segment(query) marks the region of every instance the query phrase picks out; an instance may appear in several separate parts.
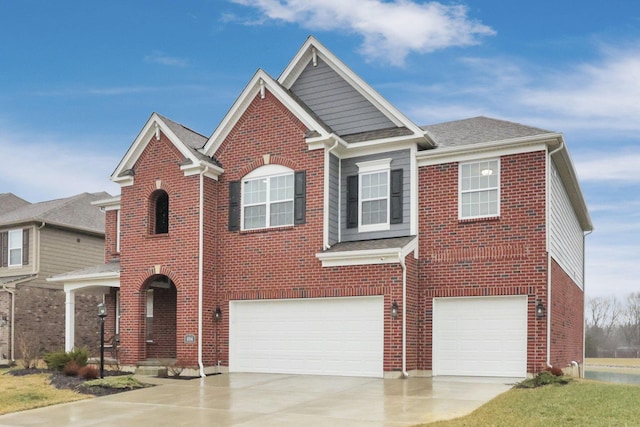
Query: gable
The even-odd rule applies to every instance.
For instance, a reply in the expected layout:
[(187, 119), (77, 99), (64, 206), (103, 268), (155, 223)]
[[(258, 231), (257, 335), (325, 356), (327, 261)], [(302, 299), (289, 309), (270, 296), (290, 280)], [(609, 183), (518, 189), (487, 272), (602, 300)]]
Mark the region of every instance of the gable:
[(338, 135), (346, 135), (395, 127), (396, 125), (377, 108), (325, 62), (320, 57), (315, 61), (310, 61), (290, 89), (296, 96), (300, 99)]

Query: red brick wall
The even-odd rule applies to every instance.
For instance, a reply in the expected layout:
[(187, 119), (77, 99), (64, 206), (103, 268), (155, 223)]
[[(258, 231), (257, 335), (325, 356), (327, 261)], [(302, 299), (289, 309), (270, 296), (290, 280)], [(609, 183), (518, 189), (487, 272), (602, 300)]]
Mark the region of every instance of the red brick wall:
[(544, 151), (506, 156), (501, 157), (501, 216), (495, 219), (458, 221), (458, 163), (452, 163), (422, 167), (419, 171), (420, 198), (419, 203), (420, 256), (418, 278), (420, 285), (421, 306), (420, 333), (421, 350), (418, 363), (421, 369), (432, 369), (432, 302), (434, 297), (513, 295), (528, 295), (529, 308), (528, 353), (527, 372), (536, 372), (543, 368), (546, 360), (546, 320), (537, 320), (534, 313), (536, 298), (546, 299), (547, 273), (547, 261), (545, 245), (545, 174), (546, 160)]
[(552, 259), (551, 270), (551, 305), (550, 310), (551, 332), (551, 365), (563, 368), (569, 367), (572, 361), (583, 362), (584, 293), (559, 265), (556, 261)]
[[(230, 300), (282, 298), (305, 298), (385, 295), (384, 305), (389, 308), (393, 301), (402, 302), (402, 268), (396, 264), (322, 268), (315, 254), (322, 250), (323, 192), (324, 180), (324, 150), (308, 151), (304, 136), (307, 128), (268, 92), (264, 100), (257, 96), (215, 155), (226, 170), (220, 182), (217, 206), (217, 239), (207, 240), (207, 247), (217, 251), (212, 274), (215, 278), (216, 300), (223, 311), (223, 321), (216, 323), (212, 339), (217, 348), (212, 354), (205, 354), (205, 363), (221, 360), (223, 365), (228, 365), (228, 317)], [(227, 228), (228, 218), (228, 183), (239, 179), (263, 164), (264, 154), (270, 155), (270, 162), (283, 165), (295, 170), (305, 170), (307, 179), (306, 224), (267, 230), (240, 232), (229, 232)], [(401, 319), (390, 320), (388, 309), (385, 313), (385, 347), (384, 370), (401, 370)]]
[(104, 246), (105, 250), (105, 262), (108, 263), (113, 260), (119, 258), (119, 253), (117, 249), (117, 210), (110, 210), (105, 212), (105, 242)]
[[(197, 343), (184, 343), (183, 337), (187, 334), (197, 335), (198, 247), (198, 226), (199, 176), (185, 177), (179, 166), (185, 158), (162, 133), (159, 142), (153, 136), (135, 166), (135, 185), (122, 187), (121, 198), (121, 316), (120, 333), (122, 346), (121, 357), (124, 364), (134, 363), (159, 353), (145, 345), (145, 294), (149, 279), (156, 273), (155, 266), (160, 266), (160, 274), (170, 277), (177, 289), (175, 306), (177, 310), (177, 321), (175, 357), (195, 366), (197, 362)], [(148, 211), (152, 193), (157, 190), (157, 179), (161, 188), (169, 194), (169, 233), (160, 235), (150, 234)]]

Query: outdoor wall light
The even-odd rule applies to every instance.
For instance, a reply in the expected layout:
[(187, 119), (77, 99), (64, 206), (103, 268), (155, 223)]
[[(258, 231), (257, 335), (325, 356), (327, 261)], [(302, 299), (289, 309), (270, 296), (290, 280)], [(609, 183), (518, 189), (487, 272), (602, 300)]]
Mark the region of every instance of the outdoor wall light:
[(399, 311), (399, 307), (396, 301), (394, 300), (391, 306), (391, 311), (390, 313), (392, 318), (397, 318)]
[(214, 314), (214, 320), (217, 321), (221, 320), (222, 318), (222, 312), (220, 308), (221, 307), (216, 307)]
[(541, 299), (538, 299), (537, 301), (535, 313), (536, 313), (536, 318), (540, 319), (545, 317), (546, 313), (546, 310), (543, 304)]
[(0, 327), (3, 327), (7, 325), (8, 319), (6, 315), (5, 314), (1, 314), (3, 315), (0, 315)]
[(100, 303), (99, 305), (98, 303), (98, 317), (102, 318), (103, 320), (107, 315), (107, 311), (106, 306), (104, 303)]

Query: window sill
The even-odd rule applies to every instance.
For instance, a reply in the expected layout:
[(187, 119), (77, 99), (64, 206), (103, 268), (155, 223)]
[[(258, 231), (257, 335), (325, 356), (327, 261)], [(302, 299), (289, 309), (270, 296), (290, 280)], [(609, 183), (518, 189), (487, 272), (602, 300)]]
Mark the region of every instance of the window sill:
[(497, 215), (499, 216), (494, 216), (482, 217), (474, 218), (460, 219), (459, 218), (458, 223), (471, 223), (480, 222), (495, 221), (499, 221), (501, 216)]
[(271, 227), (255, 229), (243, 230), (239, 231), (241, 235), (246, 234), (252, 234), (269, 232), (278, 231), (283, 231), (293, 229), (296, 227), (293, 225), (289, 225), (287, 226)]

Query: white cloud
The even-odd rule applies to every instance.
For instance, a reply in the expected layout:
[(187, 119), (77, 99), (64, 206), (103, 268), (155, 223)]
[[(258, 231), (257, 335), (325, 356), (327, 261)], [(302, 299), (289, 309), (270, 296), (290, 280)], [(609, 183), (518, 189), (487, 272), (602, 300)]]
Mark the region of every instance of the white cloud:
[(0, 131), (0, 159), (12, 159), (16, 161), (5, 161), (0, 169), (0, 192), (10, 192), (31, 202), (36, 202), (74, 195), (84, 192), (93, 192), (106, 191), (114, 195), (119, 193), (119, 187), (109, 181), (109, 177), (119, 159), (102, 151), (93, 151), (81, 142), (58, 139), (41, 135), (29, 135), (25, 133), (10, 133), (5, 129)]
[(164, 65), (184, 68), (189, 65), (188, 61), (182, 58), (174, 57), (169, 56), (160, 51), (153, 51), (152, 54), (145, 56), (144, 61), (152, 62)]
[(603, 152), (598, 153), (580, 154), (574, 162), (579, 177), (581, 181), (594, 181), (598, 182), (615, 181), (630, 183), (640, 183), (640, 151), (618, 152), (611, 153), (604, 149)]
[(326, 31), (340, 30), (358, 34), (364, 38), (360, 51), (369, 58), (376, 58), (395, 65), (402, 65), (405, 59), (411, 52), (426, 53), (455, 46), (468, 46), (478, 44), (480, 37), (494, 35), (495, 31), (488, 26), (468, 17), (468, 8), (463, 5), (446, 5), (437, 2), (417, 3), (407, 0), (388, 1), (374, 0), (349, 1), (345, 0), (234, 0), (235, 3), (258, 9), (264, 16), (259, 20), (247, 22), (253, 24), (261, 24), (268, 20), (283, 21), (289, 23), (295, 23), (306, 29)]

